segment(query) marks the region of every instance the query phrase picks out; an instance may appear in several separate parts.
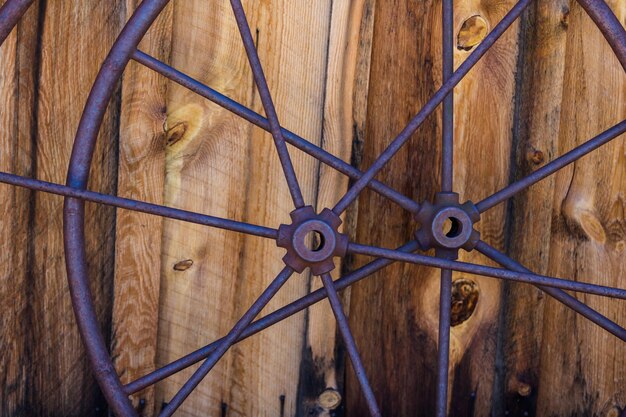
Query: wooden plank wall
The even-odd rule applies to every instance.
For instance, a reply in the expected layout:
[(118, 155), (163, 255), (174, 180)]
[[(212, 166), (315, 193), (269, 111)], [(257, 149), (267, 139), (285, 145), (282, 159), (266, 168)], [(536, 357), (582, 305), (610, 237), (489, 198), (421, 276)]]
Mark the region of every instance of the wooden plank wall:
[[(3, 219), (2, 328), (2, 350), (0, 412), (3, 416), (56, 415), (103, 415), (106, 411), (100, 392), (91, 375), (74, 320), (66, 282), (62, 237), (62, 198), (40, 193), (34, 194), (2, 186), (6, 215)], [(74, 136), (85, 100), (98, 68), (123, 25), (123, 9), (119, 3), (91, 2), (43, 2), (36, 2), (6, 45), (2, 45), (3, 108), (2, 150), (4, 169), (58, 183), (64, 183)], [(95, 302), (105, 335), (110, 334), (112, 291), (115, 211), (101, 206), (88, 205), (87, 244), (90, 255), (90, 275)], [(114, 103), (104, 121), (92, 168), (90, 188), (109, 193), (115, 190), (119, 109)], [(101, 22), (100, 30), (95, 30), (85, 22)]]
[[(392, 0), (245, 0), (245, 7), (282, 125), (365, 170), (441, 83), (441, 1)], [(536, 0), (519, 24), (513, 26), (455, 90), (455, 190), (476, 202), (626, 117), (626, 76), (596, 28), (574, 0)], [(280, 270), (282, 252), (266, 240), (89, 204), (88, 235), (92, 288), (116, 366), (126, 383), (224, 335)], [(131, 63), (105, 119), (92, 172), (90, 189), (274, 227), (288, 220), (291, 203), (270, 135), (137, 64)], [(533, 288), (455, 272), (455, 304), (459, 313), (451, 334), (450, 399), (452, 416), (617, 416), (626, 405), (626, 346)], [(107, 415), (106, 407), (88, 368), (73, 319), (64, 271), (60, 198), (0, 185), (2, 207), (0, 270), (0, 417)], [(139, 0), (102, 2), (38, 0), (0, 50), (0, 169), (63, 183), (79, 114), (101, 61)], [(624, 139), (616, 141), (482, 216), (481, 237), (537, 272), (624, 287), (626, 158)], [(181, 409), (180, 416), (367, 416), (351, 366), (346, 366), (331, 310), (324, 302), (232, 348)], [(431, 416), (433, 408), (438, 308), (438, 271), (396, 264), (344, 292), (344, 302), (369, 375), (385, 416)], [(173, 0), (141, 43), (141, 49), (264, 114), (228, 1)], [(440, 112), (432, 115), (378, 178), (419, 201), (432, 198), (439, 186)], [(411, 238), (416, 225), (407, 213), (367, 189), (345, 217), (344, 228), (358, 242), (394, 247)], [(512, 6), (515, 0), (459, 0), (455, 2), (456, 67)], [(292, 154), (306, 201), (319, 210), (336, 202), (348, 186), (347, 178), (294, 149)], [(155, 416), (191, 373), (194, 367), (131, 397), (142, 416)], [(294, 276), (264, 311), (264, 315), (321, 285), (306, 273)], [(625, 304), (583, 295), (579, 298), (626, 326)], [(348, 258), (334, 276), (363, 264), (368, 259)], [(609, 0), (620, 20), (626, 23), (626, 2)], [(463, 253), (461, 260), (488, 263), (483, 256)]]

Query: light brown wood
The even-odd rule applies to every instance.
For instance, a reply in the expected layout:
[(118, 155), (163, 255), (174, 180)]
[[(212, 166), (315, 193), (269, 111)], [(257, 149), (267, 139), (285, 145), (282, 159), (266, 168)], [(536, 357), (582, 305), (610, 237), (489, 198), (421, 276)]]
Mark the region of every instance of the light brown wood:
[[(623, 71), (599, 32), (576, 3), (542, 1), (529, 19), (525, 60), (528, 64), (522, 78), (520, 138), (517, 153), (519, 176), (525, 175), (624, 118), (625, 114), (624, 97), (626, 82)], [(617, 415), (624, 404), (624, 382), (618, 369), (624, 369), (624, 345), (614, 337), (535, 289), (523, 286), (512, 285), (507, 297), (507, 313), (503, 351), (507, 366), (502, 383), (502, 400), (499, 411), (535, 413), (539, 415)], [(623, 272), (623, 234), (614, 225), (624, 221), (620, 208), (621, 192), (624, 188), (623, 141), (617, 139), (556, 175), (544, 180), (514, 200), (514, 216), (510, 253), (530, 268), (541, 273), (615, 286)], [(624, 310), (618, 302), (583, 296), (578, 298), (624, 326)], [(608, 2), (623, 20), (625, 11), (621, 2)], [(571, 392), (567, 401), (563, 401), (562, 392)]]
[[(359, 85), (357, 79), (364, 64), (357, 59), (363, 48), (360, 44), (360, 34), (368, 28), (363, 28), (366, 0), (351, 2), (333, 2), (327, 61), (323, 127), (321, 142), (324, 149), (346, 161), (350, 161), (354, 137), (354, 106), (356, 94), (366, 94), (367, 84)], [(307, 315), (306, 339), (302, 359), (302, 370), (300, 374), (300, 386), (298, 415), (307, 416), (311, 415), (326, 416), (341, 403), (342, 397), (337, 390), (343, 388), (343, 362), (336, 357), (336, 324), (334, 316), (327, 301), (323, 301), (309, 308)], [(318, 213), (326, 207), (332, 207), (341, 197), (348, 187), (348, 177), (321, 163), (318, 170), (316, 205)], [(343, 216), (344, 221), (341, 230), (349, 234), (352, 230), (350, 220)], [(317, 277), (312, 277), (311, 289), (315, 290), (322, 287), (321, 280)], [(338, 259), (332, 275), (336, 278), (340, 276), (342, 264)], [(344, 293), (344, 300), (349, 296)]]
[[(30, 364), (30, 353), (33, 347), (33, 334), (28, 325), (32, 312), (29, 304), (33, 295), (29, 288), (32, 278), (29, 268), (29, 229), (32, 216), (32, 192), (2, 184), (0, 191), (2, 228), (0, 227), (0, 382), (0, 416), (15, 416), (30, 405), (29, 388), (33, 381), (33, 370)], [(34, 81), (37, 66), (35, 44), (37, 33), (38, 10), (33, 8), (25, 17), (22, 24), (12, 32), (0, 49), (0, 132), (0, 170), (26, 176), (32, 175), (33, 165), (32, 154), (35, 92)]]
[[(183, 208), (275, 227), (289, 220), (288, 213), (293, 209), (271, 137), (223, 110), (177, 87), (172, 87), (169, 92), (167, 127), (173, 140), (168, 147), (166, 161), (165, 202)], [(162, 282), (158, 359), (161, 365), (225, 334), (282, 268), (282, 253), (273, 242), (166, 220), (164, 227)], [(330, 2), (291, 2), (274, 1), (265, 3), (249, 2), (244, 3), (282, 125), (319, 145), (322, 135), (326, 65), (330, 20)], [(279, 414), (284, 394), (285, 415), (294, 415), (295, 409), (305, 322), (300, 314), (287, 322), (232, 348), (180, 410), (181, 415), (219, 415), (223, 402), (230, 412), (245, 415)], [(198, 1), (175, 7), (172, 64), (221, 92), (262, 112), (229, 2), (208, 3)], [(314, 203), (318, 180), (316, 160), (297, 152), (291, 152), (306, 201)], [(307, 289), (307, 276), (294, 276), (265, 311), (270, 311), (304, 294)], [(190, 373), (185, 371), (157, 388), (157, 400), (167, 402)], [(173, 269), (182, 260), (192, 260), (194, 265), (182, 272)]]
[[(513, 137), (518, 49), (518, 32), (519, 24), (515, 22), (459, 85), (455, 90), (455, 145), (454, 186), (461, 196), (461, 201), (471, 200), (477, 202), (508, 184), (510, 173), (510, 159)], [(491, 415), (493, 400), (492, 396), (496, 374), (496, 353), (502, 282), (495, 279), (459, 273), (453, 273), (453, 280), (467, 279), (477, 287), (473, 290), (478, 293), (475, 309), (466, 320), (452, 327), (450, 357), (450, 414), (456, 416), (486, 417)], [(480, 1), (455, 2), (455, 32), (457, 40), (462, 37), (467, 26), (486, 24), (487, 31), (491, 30), (517, 2), (515, 1)], [(481, 239), (493, 246), (503, 249), (506, 242), (506, 205), (500, 205), (483, 214), (477, 228), (481, 233)], [(470, 44), (479, 42), (485, 34), (478, 31), (463, 48), (455, 48), (455, 66), (459, 65), (473, 50)], [(495, 265), (477, 252), (460, 252), (459, 260), (480, 264)], [(430, 318), (438, 318), (438, 302), (430, 307)], [(424, 300), (432, 300), (436, 292), (434, 288), (425, 292)], [(436, 74), (440, 72), (439, 66), (435, 65)]]
[[(622, 137), (580, 160), (556, 175), (552, 217), (553, 221), (548, 272), (552, 275), (605, 285), (623, 287), (623, 278), (626, 268), (624, 257), (626, 242), (623, 193), (626, 188), (626, 172), (625, 143)], [(626, 402), (626, 345), (605, 331), (561, 306), (552, 300), (546, 300), (544, 312), (537, 414), (542, 415), (605, 415), (616, 407), (623, 407)], [(561, 154), (626, 118), (626, 76), (599, 31), (580, 7), (572, 3), (569, 15), (562, 106), (557, 150)], [(578, 294), (578, 298), (622, 325), (626, 325), (626, 308), (622, 302)], [(610, 2), (622, 22), (626, 15), (626, 8), (622, 1)], [(555, 401), (563, 391), (573, 393), (568, 401)]]
[[(62, 215), (63, 200), (58, 197), (41, 193), (35, 195), (32, 225), (32, 268), (29, 289), (34, 295), (30, 302), (32, 313), (30, 324), (35, 342), (30, 360), (34, 375), (28, 387), (33, 391), (31, 402), (34, 415), (91, 415), (103, 412), (100, 392), (92, 376), (76, 326), (69, 296), (63, 252)], [(101, 63), (121, 28), (120, 3), (113, 7), (107, 2), (45, 2), (42, 25), (36, 115), (36, 170), (32, 173), (40, 179), (64, 184), (72, 144), (84, 103)], [(95, 307), (105, 333), (105, 338), (109, 336), (112, 297), (114, 234), (114, 211), (109, 208), (88, 204), (86, 215), (86, 241), (89, 263), (89, 276)], [(117, 107), (113, 105), (105, 118), (94, 156), (89, 185), (91, 189), (107, 193), (114, 192), (116, 168)]]
[[(115, 280), (111, 347), (115, 365), (123, 383), (128, 383), (155, 369), (158, 321), (161, 261), (162, 218), (156, 216), (118, 209), (116, 226)], [(167, 80), (156, 72), (131, 61), (125, 73), (121, 99), (121, 114), (118, 181), (118, 195), (162, 205), (163, 197), (166, 138), (165, 132), (167, 87)], [(160, 60), (168, 61), (172, 30), (172, 6), (170, 3), (160, 15), (140, 44), (140, 49)], [(132, 397), (135, 407), (145, 412), (154, 409), (154, 386)], [(134, 0), (129, 0), (126, 5), (127, 13), (132, 13), (138, 2)]]

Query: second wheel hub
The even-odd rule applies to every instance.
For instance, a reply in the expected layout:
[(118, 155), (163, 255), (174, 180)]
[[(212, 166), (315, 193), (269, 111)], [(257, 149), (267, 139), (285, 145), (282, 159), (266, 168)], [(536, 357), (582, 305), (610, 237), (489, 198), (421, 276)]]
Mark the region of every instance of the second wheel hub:
[(481, 235), (474, 228), (474, 224), (480, 220), (480, 215), (473, 203), (467, 202), (463, 204), (459, 204), (459, 197), (457, 193), (437, 193), (434, 204), (427, 201), (423, 202), (419, 211), (416, 215), (416, 219), (421, 225), (416, 234), (416, 238), (423, 250), (435, 248), (437, 255), (452, 258), (458, 257), (458, 249), (462, 248), (468, 251), (473, 250)]

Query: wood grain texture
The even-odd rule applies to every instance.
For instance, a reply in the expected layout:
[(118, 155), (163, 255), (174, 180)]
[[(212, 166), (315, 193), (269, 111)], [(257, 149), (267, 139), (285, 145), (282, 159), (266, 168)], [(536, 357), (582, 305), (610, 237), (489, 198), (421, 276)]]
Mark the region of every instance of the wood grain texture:
[[(128, 383), (155, 369), (158, 324), (161, 262), (162, 218), (150, 215), (118, 209), (116, 227), (115, 277), (111, 353), (123, 383)], [(167, 87), (167, 80), (155, 72), (132, 61), (125, 73), (122, 91), (118, 183), (118, 195), (162, 205), (164, 185), (166, 136), (165, 132)], [(165, 62), (169, 61), (172, 29), (173, 8), (171, 3), (160, 15), (140, 44), (141, 50)], [(137, 409), (149, 414), (154, 408), (154, 386), (132, 397)], [(133, 0), (126, 3), (127, 14), (131, 14), (138, 3)]]
[[(414, 415), (418, 410), (427, 410), (434, 395), (434, 378), (432, 360), (435, 356), (435, 340), (425, 330), (418, 319), (422, 306), (420, 294), (433, 272), (426, 269), (407, 265), (395, 264), (352, 287), (350, 301), (350, 322), (369, 377), (383, 414), (398, 416)], [(433, 23), (435, 10), (433, 2), (414, 2), (396, 1), (392, 4), (376, 1), (374, 9), (374, 21), (366, 128), (363, 150), (363, 168), (367, 168), (433, 93), (437, 77), (433, 71), (434, 52), (430, 40), (434, 33)], [(438, 183), (436, 157), (438, 141), (436, 137), (437, 121), (432, 116), (379, 175), (378, 179), (418, 200), (430, 198)], [(378, 195), (366, 190), (359, 200), (357, 238), (358, 242), (395, 247), (411, 239), (414, 225), (410, 215)], [(351, 366), (347, 366), (347, 416), (360, 416), (368, 414)], [(356, 267), (365, 261), (357, 259)]]
[[(516, 22), (490, 50), (455, 90), (455, 157), (454, 186), (463, 201), (470, 200), (476, 202), (502, 188), (509, 182), (515, 103), (519, 26)], [(451, 333), (450, 376), (450, 414), (455, 416), (482, 417), (491, 415), (496, 364), (497, 331), (499, 318), (502, 283), (495, 279), (458, 273), (453, 273), (453, 280), (466, 279), (475, 284), (478, 297), (476, 307), (467, 320), (453, 327)], [(480, 1), (455, 2), (455, 31), (457, 42), (455, 57), (455, 68), (474, 50), (468, 48), (487, 34), (517, 2), (512, 0)], [(481, 233), (481, 239), (495, 247), (504, 248), (506, 236), (506, 206), (501, 205), (483, 214), (477, 228)], [(458, 43), (470, 24), (480, 27), (486, 23), (487, 31), (477, 30), (473, 40), (460, 49)], [(478, 253), (461, 251), (459, 260), (481, 264), (494, 265)], [(430, 317), (438, 317), (438, 303), (433, 304)], [(439, 74), (441, 70), (437, 59), (434, 71)], [(427, 300), (432, 300), (431, 296), (423, 296)], [(438, 16), (436, 22), (442, 21)]]
[[(371, 27), (371, 22), (367, 17), (368, 2), (363, 0), (348, 2), (332, 2), (325, 86), (323, 126), (322, 136), (320, 142), (324, 149), (346, 161), (350, 161), (354, 139), (355, 109), (356, 96), (362, 94), (367, 95), (367, 82), (359, 83), (359, 79), (369, 62), (368, 58), (359, 59), (365, 48), (361, 43), (361, 38)], [(324, 301), (311, 307), (306, 314), (306, 337), (301, 366), (298, 406), (298, 416), (327, 416), (339, 407), (343, 400), (342, 394), (344, 389), (342, 355), (337, 353), (336, 324), (334, 316), (328, 302)], [(316, 207), (318, 212), (335, 204), (347, 190), (349, 178), (323, 164), (317, 167)], [(311, 291), (322, 287), (321, 280), (317, 277), (311, 277)], [(342, 225), (342, 232), (350, 234), (353, 228), (350, 220)], [(340, 274), (342, 263), (336, 259), (336, 269), (331, 273), (336, 279)], [(343, 219), (354, 217), (349, 214)], [(344, 299), (348, 297), (346, 292)]]
[[(101, 415), (105, 412), (101, 395), (91, 374), (75, 322), (68, 291), (62, 241), (62, 198), (44, 194), (35, 194), (32, 226), (32, 280), (29, 285), (33, 295), (31, 302), (32, 314), (31, 330), (35, 341), (30, 358), (33, 375), (30, 385), (33, 415), (63, 415), (68, 416)], [(43, 180), (60, 183), (64, 182), (74, 136), (83, 107), (99, 66), (112, 44), (123, 22), (119, 3), (79, 1), (75, 2), (44, 2), (41, 38), (41, 70), (37, 81), (38, 89), (36, 116), (37, 141), (35, 151), (35, 176)], [(108, 337), (110, 325), (113, 276), (114, 210), (100, 206), (88, 205), (86, 216), (86, 241), (89, 264), (89, 275), (96, 311), (101, 320), (103, 333)], [(118, 105), (114, 101), (104, 121), (94, 158), (89, 185), (91, 189), (111, 193), (115, 190), (117, 151)]]
[[(582, 281), (599, 283), (603, 285), (622, 286), (625, 269), (624, 256), (626, 237), (624, 226), (624, 191), (626, 187), (625, 143), (622, 137), (563, 170), (556, 176), (555, 183), (549, 273)], [(616, 408), (626, 406), (626, 380), (623, 372), (626, 368), (626, 345), (598, 327), (574, 314), (551, 300), (545, 302), (541, 354), (540, 390), (537, 401), (537, 415), (606, 415)], [(626, 76), (593, 23), (577, 4), (570, 4), (561, 117), (557, 148), (560, 154), (580, 144), (626, 117)], [(581, 300), (624, 326), (626, 313), (624, 303), (604, 300), (592, 296), (577, 295)], [(610, 2), (622, 22), (626, 17), (626, 8), (623, 2)], [(559, 401), (557, 391), (574, 393), (570, 401)]]
[[(524, 17), (523, 52), (521, 59), (518, 98), (519, 118), (515, 129), (517, 137), (514, 179), (518, 179), (530, 173), (558, 155), (557, 140), (561, 126), (561, 113), (569, 8), (569, 1), (542, 1), (530, 6), (528, 15)], [(540, 354), (545, 295), (534, 287), (525, 285), (505, 284), (501, 353), (505, 364), (502, 379), (496, 389), (495, 414), (508, 412), (516, 416), (535, 412), (540, 370)], [(554, 179), (552, 175), (521, 194), (513, 200), (510, 232), (512, 236), (507, 243), (509, 252), (517, 261), (539, 273), (547, 273), (550, 257), (549, 247), (552, 230)]]
[[(598, 30), (575, 2), (539, 2), (528, 19), (523, 61), (525, 70), (521, 79), (519, 138), (517, 149), (518, 177), (525, 175), (619, 121), (625, 118), (624, 101), (626, 77)], [(507, 294), (503, 352), (505, 366), (498, 411), (516, 415), (558, 416), (617, 415), (624, 406), (623, 371), (624, 344), (601, 329), (535, 289), (512, 285)], [(601, 282), (605, 285), (616, 285), (623, 274), (623, 213), (624, 141), (620, 137), (554, 176), (542, 181), (514, 199), (510, 254), (537, 272), (589, 282)], [(579, 295), (580, 299), (623, 326), (624, 307), (618, 302)], [(619, 2), (609, 2), (620, 19), (624, 19), (624, 5)], [(564, 402), (562, 392), (573, 393)]]
[[(355, 327), (370, 375), (385, 415), (432, 415), (433, 408), (438, 312), (438, 271), (411, 266), (392, 266), (353, 289), (351, 301), (351, 322)], [(441, 79), (441, 2), (412, 3), (399, 1), (392, 7), (377, 4), (365, 150), (366, 166), (373, 160), (434, 92)], [(455, 90), (455, 190), (461, 194), (461, 200), (472, 199), (476, 201), (505, 185), (508, 180), (517, 51), (517, 27), (513, 26)], [(454, 402), (453, 415), (490, 415), (491, 407), (500, 293), (500, 284), (494, 280), (455, 274), (455, 279), (470, 278), (479, 288), (479, 300), (470, 318), (451, 330), (450, 400)], [(439, 186), (439, 162), (441, 129), (438, 118), (432, 116), (380, 176), (419, 201), (432, 198)], [(372, 194), (363, 194), (359, 204), (359, 238), (393, 248), (411, 237), (415, 225), (410, 216)], [(474, 1), (455, 4), (455, 32), (459, 32), (467, 18), (480, 15), (492, 28), (513, 5), (513, 1)], [(483, 216), (479, 228), (485, 240), (500, 247), (504, 242), (505, 210), (497, 209)], [(348, 372), (348, 415), (361, 415), (365, 413), (356, 382)], [(467, 48), (455, 51), (455, 65), (459, 65), (472, 51)], [(484, 262), (480, 256), (462, 254), (461, 260)], [(485, 158), (485, 149), (489, 149), (490, 158)]]
[[(177, 87), (168, 90), (167, 130), (170, 140), (166, 153), (165, 204), (274, 227), (289, 220), (288, 214), (292, 209), (285, 182), (271, 137), (225, 111)], [(167, 220), (164, 227), (158, 359), (161, 365), (225, 334), (281, 269), (282, 252), (272, 242)], [(282, 125), (319, 144), (322, 136), (324, 91), (330, 18), (330, 2), (300, 2), (269, 1), (244, 3)], [(289, 321), (232, 348), (183, 406), (179, 415), (220, 415), (223, 403), (230, 415), (279, 415), (283, 395), (285, 415), (294, 415), (304, 334), (304, 318), (300, 315)], [(173, 65), (232, 98), (263, 112), (228, 1), (213, 2), (196, 1), (175, 4), (172, 55)], [(314, 203), (318, 180), (317, 162), (301, 153), (291, 152), (306, 202)], [(265, 311), (270, 311), (304, 294), (308, 288), (307, 277), (295, 275)], [(157, 387), (157, 401), (168, 401), (190, 372), (184, 372)], [(173, 267), (182, 260), (192, 260), (194, 264), (183, 272)]]
[[(34, 372), (30, 364), (31, 352), (35, 343), (31, 329), (32, 311), (29, 304), (34, 296), (30, 288), (33, 276), (28, 266), (30, 258), (29, 228), (33, 213), (32, 208), (33, 196), (30, 191), (2, 185), (0, 189), (0, 198), (2, 202), (0, 236), (1, 247), (0, 254), (0, 416), (7, 417), (25, 415), (31, 411), (30, 386)], [(32, 156), (34, 135), (35, 84), (34, 80), (38, 69), (36, 44), (38, 23), (38, 7), (34, 6), (25, 16), (23, 20), (7, 39), (0, 49), (0, 125), (0, 170), (31, 177), (34, 165)]]

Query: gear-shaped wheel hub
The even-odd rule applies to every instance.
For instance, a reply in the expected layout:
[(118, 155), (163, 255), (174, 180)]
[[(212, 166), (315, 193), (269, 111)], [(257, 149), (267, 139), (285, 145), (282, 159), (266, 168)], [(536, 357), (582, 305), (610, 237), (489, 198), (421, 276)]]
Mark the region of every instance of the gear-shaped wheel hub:
[(450, 192), (441, 192), (436, 195), (434, 204), (427, 201), (423, 202), (419, 211), (414, 218), (421, 225), (415, 234), (418, 242), (422, 250), (435, 249), (438, 256), (454, 259), (458, 258), (458, 249), (462, 248), (468, 251), (472, 251), (480, 239), (480, 233), (473, 227), (480, 219), (480, 213), (471, 201), (459, 204), (459, 194)]
[(283, 261), (297, 272), (301, 272), (308, 266), (314, 275), (318, 275), (329, 272), (335, 268), (333, 257), (341, 257), (345, 255), (347, 249), (348, 239), (347, 235), (339, 233), (338, 229), (342, 222), (340, 218), (328, 208), (324, 209), (320, 214), (316, 214), (312, 206), (305, 206), (291, 212), (292, 224), (288, 225), (281, 225), (278, 230), (277, 246), (287, 249), (287, 254), (283, 257)]

